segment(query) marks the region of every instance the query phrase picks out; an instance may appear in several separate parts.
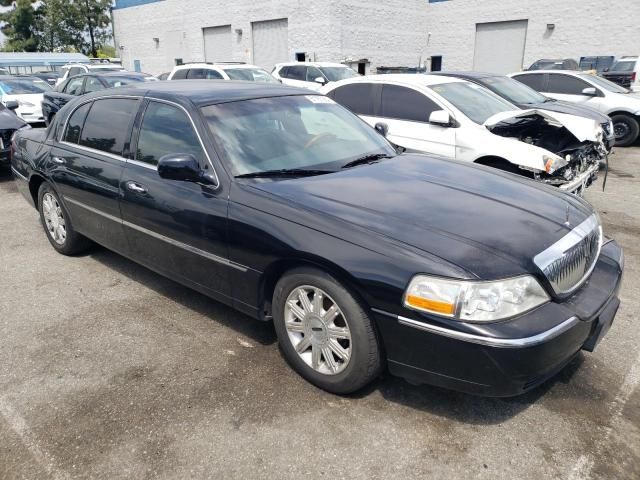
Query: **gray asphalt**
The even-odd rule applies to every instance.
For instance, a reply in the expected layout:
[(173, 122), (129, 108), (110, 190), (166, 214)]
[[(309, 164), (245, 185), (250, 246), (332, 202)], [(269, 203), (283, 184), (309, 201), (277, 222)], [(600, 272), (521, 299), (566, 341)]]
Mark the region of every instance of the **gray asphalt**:
[(416, 387), (388, 375), (357, 396), (334, 397), (309, 385), (289, 369), (279, 353), (273, 328), (244, 316), (97, 246), (84, 256), (70, 258), (59, 255), (49, 246), (35, 213), (18, 194), (11, 178), (0, 182), (0, 478), (283, 478), (377, 479), (436, 478), (640, 478), (640, 330), (637, 320), (640, 302), (640, 147), (620, 149), (612, 157), (607, 189), (603, 194), (600, 183), (588, 190), (586, 197), (599, 209), (606, 234), (625, 246), (626, 272), (621, 308), (611, 330), (594, 354), (583, 353), (557, 377), (531, 393), (512, 399), (484, 399), (426, 386)]

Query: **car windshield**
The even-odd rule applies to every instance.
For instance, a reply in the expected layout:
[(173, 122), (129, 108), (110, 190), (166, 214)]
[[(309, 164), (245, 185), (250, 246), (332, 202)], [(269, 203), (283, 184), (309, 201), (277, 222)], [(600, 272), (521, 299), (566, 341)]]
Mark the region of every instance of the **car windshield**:
[(267, 72), (264, 70), (256, 68), (240, 68), (236, 69), (224, 69), (225, 73), (233, 80), (240, 80), (260, 82), (273, 83), (278, 83), (278, 81)]
[(585, 74), (578, 75), (585, 80), (594, 84), (610, 92), (617, 93), (630, 93), (630, 90), (629, 90), (601, 77), (595, 75)]
[(350, 68), (345, 66), (346, 67), (321, 67), (319, 68), (329, 81), (332, 82), (338, 81), (359, 76), (359, 74)]
[(144, 82), (146, 80), (145, 77), (124, 77), (104, 76), (103, 79), (110, 87), (117, 87), (125, 85), (132, 83), (140, 82)]
[(533, 104), (546, 102), (547, 98), (528, 86), (512, 78), (499, 76), (500, 77), (490, 77), (484, 79), (484, 83), (489, 86), (492, 90), (511, 102), (518, 104)]
[(356, 116), (327, 97), (316, 95), (272, 97), (226, 103), (203, 107), (202, 111), (226, 165), (234, 176), (284, 169), (324, 170), (329, 171), (336, 170), (348, 163), (365, 156), (379, 154), (394, 157), (395, 151), (383, 137)]
[(616, 63), (611, 67), (610, 71), (621, 72), (632, 72), (634, 69), (636, 64), (636, 60), (627, 60), (623, 61), (619, 61)]
[(517, 110), (515, 106), (481, 86), (466, 82), (452, 82), (432, 86), (431, 89), (449, 102), (475, 123), (482, 124), (489, 118), (497, 113), (508, 111)]
[(46, 91), (52, 90), (51, 86), (46, 81), (36, 78), (32, 79), (26, 78), (22, 79), (0, 80), (0, 88), (5, 94), (9, 95), (32, 94), (40, 94)]

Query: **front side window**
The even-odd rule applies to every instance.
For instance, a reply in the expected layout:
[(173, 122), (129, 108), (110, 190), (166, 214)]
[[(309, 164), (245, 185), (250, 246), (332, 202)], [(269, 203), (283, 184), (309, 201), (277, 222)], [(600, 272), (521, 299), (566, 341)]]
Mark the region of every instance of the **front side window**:
[(320, 67), (320, 69), (324, 75), (330, 82), (339, 81), (345, 79), (357, 77), (360, 75), (352, 69), (346, 66), (344, 67)]
[(432, 86), (431, 89), (450, 103), (475, 123), (482, 124), (489, 118), (495, 114), (507, 111), (518, 110), (515, 106), (481, 86), (466, 82), (452, 82)]
[(104, 89), (104, 87), (100, 81), (95, 77), (89, 76), (91, 77), (87, 77), (85, 84), (85, 93), (88, 93), (98, 91)]
[(198, 68), (190, 69), (187, 78), (190, 79), (223, 79), (221, 74), (214, 70)]
[(309, 66), (307, 69), (306, 77), (306, 81), (311, 82), (315, 82), (315, 81), (318, 77), (323, 78), (324, 78), (322, 74), (319, 69), (313, 66)]
[(353, 160), (373, 154), (395, 155), (395, 151), (384, 138), (351, 113), (328, 98), (319, 95), (262, 98), (207, 106), (202, 110), (225, 165), (234, 175), (238, 175), (283, 169), (312, 169), (331, 170), (336, 169)]
[(573, 76), (560, 74), (549, 74), (548, 85), (546, 89), (548, 92), (558, 94), (581, 95), (583, 89), (590, 87), (589, 84)]
[(522, 83), (539, 92), (543, 91), (544, 85), (544, 78), (545, 74), (523, 74), (521, 75), (514, 75), (512, 78)]
[(226, 69), (224, 70), (231, 80), (239, 80), (259, 82), (268, 83), (279, 83), (276, 79), (263, 69), (255, 68), (239, 68), (233, 69)]
[(629, 90), (606, 79), (602, 77), (596, 75), (580, 74), (580, 76), (592, 83), (605, 90), (610, 92), (617, 93), (621, 93), (626, 94), (631, 92)]
[(368, 83), (355, 83), (339, 87), (332, 92), (332, 98), (338, 103), (346, 107), (354, 113), (361, 115), (374, 115), (373, 105), (374, 101), (374, 91), (375, 85)]
[(429, 117), (432, 112), (438, 110), (443, 110), (437, 104), (423, 94), (413, 89), (395, 85), (384, 85), (382, 90), (381, 105), (381, 116), (386, 118), (422, 122), (428, 122)]
[(77, 144), (79, 141), (81, 132), (88, 112), (91, 106), (91, 103), (87, 103), (76, 109), (67, 122), (67, 128), (63, 138), (63, 141), (70, 143)]
[(286, 78), (294, 80), (305, 81), (306, 75), (307, 67), (302, 65), (298, 65), (294, 66), (290, 66), (287, 71), (287, 74)]
[(185, 79), (187, 78), (188, 70), (189, 69), (179, 69), (173, 74), (172, 79), (176, 80)]
[(205, 156), (198, 138), (191, 122), (183, 110), (175, 106), (163, 103), (151, 101), (145, 112), (139, 133), (135, 159), (139, 161), (153, 165), (157, 165), (158, 161), (162, 156), (170, 154), (191, 154), (203, 164)]
[(634, 71), (636, 63), (636, 60), (622, 60), (617, 62), (611, 67), (610, 71), (617, 72), (630, 72)]
[(103, 77), (103, 81), (106, 82), (109, 87), (119, 87), (125, 85), (136, 83), (144, 82), (146, 78), (142, 77), (124, 77), (126, 76), (121, 77), (107, 76)]
[(79, 145), (119, 156), (123, 154), (125, 144), (129, 141), (131, 129), (131, 123), (138, 107), (138, 100), (119, 98), (97, 99), (88, 114), (81, 135)]
[(72, 95), (80, 95), (82, 92), (82, 88), (84, 80), (84, 77), (77, 77), (69, 80), (65, 88), (65, 93)]

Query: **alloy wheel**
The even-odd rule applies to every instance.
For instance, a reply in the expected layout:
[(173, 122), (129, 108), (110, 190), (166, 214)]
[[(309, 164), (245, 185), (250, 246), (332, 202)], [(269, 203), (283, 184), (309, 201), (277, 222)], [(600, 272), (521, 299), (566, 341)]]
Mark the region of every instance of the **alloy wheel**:
[(629, 134), (630, 130), (630, 128), (628, 124), (624, 123), (620, 122), (622, 123), (615, 123), (614, 126), (614, 131), (615, 139), (617, 140), (621, 139), (625, 137)]
[(347, 366), (351, 358), (351, 333), (346, 319), (338, 304), (324, 291), (316, 287), (304, 285), (296, 288), (289, 294), (284, 307), (285, 325), (289, 340), (300, 358), (315, 371), (327, 375), (335, 375), (343, 371)]
[(48, 192), (43, 195), (42, 200), (43, 217), (44, 217), (46, 228), (50, 236), (58, 245), (62, 245), (65, 243), (67, 234), (65, 221), (61, 207), (55, 197), (50, 193)]

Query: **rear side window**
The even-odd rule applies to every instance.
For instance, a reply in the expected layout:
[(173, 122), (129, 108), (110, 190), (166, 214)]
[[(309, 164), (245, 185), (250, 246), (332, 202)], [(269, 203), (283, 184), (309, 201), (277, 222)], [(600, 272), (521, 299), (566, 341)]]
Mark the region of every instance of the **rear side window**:
[(145, 112), (140, 130), (136, 152), (136, 160), (156, 166), (160, 157), (169, 154), (185, 153), (194, 155), (202, 164), (205, 156), (198, 138), (191, 122), (186, 114), (179, 108), (172, 105), (151, 101)]
[(423, 94), (412, 89), (395, 85), (384, 85), (382, 90), (381, 105), (381, 116), (386, 118), (422, 122), (427, 122), (431, 112), (443, 109), (434, 102)]
[(222, 75), (215, 70), (205, 69), (190, 69), (187, 78), (190, 79), (223, 79)]
[(290, 79), (295, 80), (305, 81), (306, 77), (307, 67), (302, 65), (292, 66), (288, 67), (286, 74), (286, 78)]
[(177, 70), (172, 77), (172, 79), (178, 80), (181, 79), (186, 79), (187, 77), (188, 69), (179, 69), (181, 70)]
[(544, 83), (544, 74), (526, 74), (522, 75), (517, 75), (513, 76), (513, 78), (539, 92), (543, 91)]
[(77, 144), (79, 141), (81, 132), (88, 112), (92, 103), (88, 103), (75, 110), (69, 118), (66, 131), (62, 140), (69, 143)]
[(69, 71), (69, 77), (85, 73), (85, 71), (83, 68), (79, 67), (71, 67)]
[(340, 87), (334, 90), (331, 97), (338, 103), (346, 107), (354, 113), (364, 115), (373, 115), (374, 91), (374, 84), (364, 83), (359, 83), (355, 84), (351, 84)]
[(79, 143), (84, 146), (115, 155), (121, 156), (125, 145), (129, 141), (131, 129), (130, 125), (138, 107), (138, 100), (119, 98), (95, 100), (86, 120)]
[(582, 80), (568, 75), (556, 74), (549, 74), (548, 84), (546, 88), (547, 92), (559, 94), (563, 94), (582, 95), (582, 90), (591, 86)]

